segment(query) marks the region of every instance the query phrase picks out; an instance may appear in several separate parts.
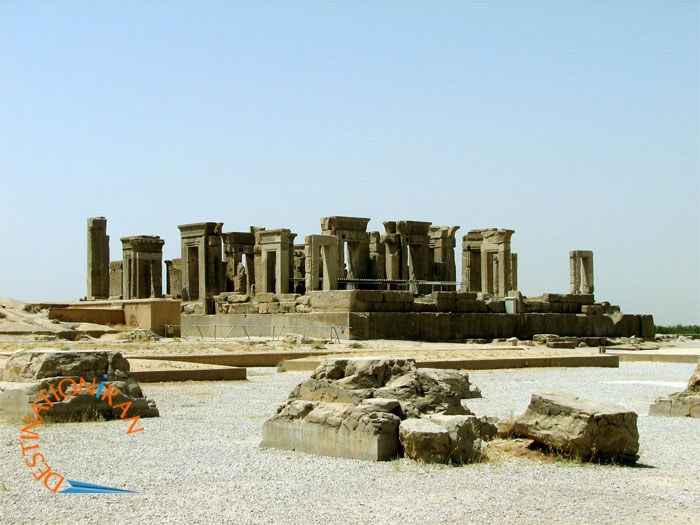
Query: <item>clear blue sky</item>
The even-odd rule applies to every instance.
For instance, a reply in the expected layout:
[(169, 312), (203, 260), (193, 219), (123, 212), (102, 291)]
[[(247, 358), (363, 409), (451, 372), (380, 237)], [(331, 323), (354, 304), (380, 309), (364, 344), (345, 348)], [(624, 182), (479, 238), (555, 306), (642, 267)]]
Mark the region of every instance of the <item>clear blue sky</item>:
[(568, 250), (591, 249), (595, 254), (597, 298), (621, 305), (626, 313), (654, 313), (657, 323), (700, 323), (700, 18), (698, 2), (89, 2), (0, 2), (0, 295), (27, 300), (74, 300), (86, 294), (86, 217), (106, 215), (113, 259), (121, 258), (120, 236), (156, 234), (165, 239), (164, 258), (179, 257), (178, 223), (224, 221), (224, 231), (246, 231), (249, 225), (289, 228), (301, 235), (320, 232), (320, 216), (351, 215), (371, 217), (370, 229), (382, 231), (382, 220), (429, 220), (436, 224), (461, 225), (460, 235), (479, 227), (514, 228), (513, 249), (519, 253), (520, 287), (525, 295), (568, 291)]

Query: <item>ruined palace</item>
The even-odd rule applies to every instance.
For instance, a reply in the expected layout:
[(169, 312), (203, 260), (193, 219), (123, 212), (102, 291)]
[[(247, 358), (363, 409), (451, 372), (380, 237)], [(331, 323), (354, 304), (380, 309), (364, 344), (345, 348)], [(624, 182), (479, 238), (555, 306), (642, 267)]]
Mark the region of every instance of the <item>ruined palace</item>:
[[(425, 221), (394, 220), (383, 222), (384, 232), (367, 231), (369, 218), (333, 216), (320, 219), (320, 232), (300, 237), (289, 229), (252, 227), (247, 232), (225, 232), (220, 221), (180, 225), (180, 258), (162, 261), (163, 240), (159, 236), (143, 235), (122, 237), (122, 260), (110, 261), (106, 218), (88, 218), (87, 300), (109, 304), (129, 300), (160, 299), (181, 302), (182, 317), (176, 325), (184, 333), (195, 326), (197, 335), (236, 336), (269, 335), (277, 329), (319, 337), (337, 336), (348, 339), (406, 339), (455, 341), (478, 338), (515, 337), (526, 340), (539, 333), (581, 337), (653, 336), (652, 316), (622, 314), (619, 307), (594, 299), (593, 252), (581, 250), (570, 251), (570, 293), (548, 293), (535, 297), (524, 297), (518, 290), (518, 255), (511, 250), (512, 229), (472, 229), (462, 236), (459, 255), (455, 253), (459, 226), (437, 226)], [(461, 275), (457, 275), (456, 257), (461, 255)], [(165, 287), (163, 291), (163, 263), (165, 267)]]

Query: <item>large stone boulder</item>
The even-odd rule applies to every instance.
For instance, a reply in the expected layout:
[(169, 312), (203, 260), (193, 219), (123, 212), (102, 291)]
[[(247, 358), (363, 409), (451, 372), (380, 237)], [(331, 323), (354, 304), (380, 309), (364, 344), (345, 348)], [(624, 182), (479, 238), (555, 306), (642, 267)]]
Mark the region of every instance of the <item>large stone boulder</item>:
[(578, 459), (590, 461), (611, 461), (621, 463), (634, 463), (638, 459), (639, 441), (636, 413), (618, 405), (584, 400), (570, 393), (559, 391), (533, 394), (529, 406), (524, 414), (515, 419), (514, 432), (517, 436), (529, 438), (549, 449)]
[(463, 399), (481, 396), (480, 392), (469, 383), (468, 375), (454, 370), (418, 369), (413, 359), (367, 358), (327, 359), (320, 364), (311, 376), (293, 389), (286, 402), (278, 407), (277, 413), (263, 425), (263, 440), (261, 446), (339, 457), (372, 460), (388, 460), (401, 455), (402, 447), (399, 437), (399, 427), (403, 419), (443, 415), (445, 417), (470, 416), (474, 421), (460, 429), (457, 420), (441, 425), (447, 437), (445, 445), (449, 451), (434, 456), (444, 462), (464, 463), (476, 456), (463, 450), (481, 443), (461, 444), (460, 438), (469, 432), (467, 427), (488, 433), (491, 425), (474, 417), (462, 404)]
[(4, 369), (0, 371), (0, 416), (7, 418), (39, 417), (55, 421), (65, 421), (128, 418), (136, 416), (145, 417), (157, 417), (159, 413), (154, 401), (145, 398), (139, 385), (129, 372), (129, 362), (117, 351), (67, 351), (52, 349), (36, 349), (16, 351), (6, 362)]
[(700, 361), (692, 374), (685, 391), (672, 393), (668, 397), (656, 399), (650, 406), (649, 415), (654, 416), (672, 416), (700, 418)]
[(293, 450), (335, 457), (342, 457), (367, 460), (387, 460), (397, 457), (399, 453), (398, 429), (401, 419), (388, 409), (393, 403), (379, 404), (362, 402), (357, 405), (350, 403), (330, 403), (294, 400), (282, 406), (278, 413), (264, 424), (262, 446), (287, 450)]
[(477, 462), (481, 459), (483, 446), (479, 431), (481, 424), (475, 416), (455, 415), (433, 415), (422, 418), (410, 418), (401, 422), (399, 429), (399, 437), (405, 456), (411, 459), (425, 463), (445, 463), (460, 464)]

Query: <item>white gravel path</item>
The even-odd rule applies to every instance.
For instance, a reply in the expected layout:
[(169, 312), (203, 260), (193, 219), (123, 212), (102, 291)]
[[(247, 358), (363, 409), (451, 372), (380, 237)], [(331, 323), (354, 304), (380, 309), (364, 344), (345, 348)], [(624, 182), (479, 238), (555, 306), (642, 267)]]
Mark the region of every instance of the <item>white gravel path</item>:
[(258, 448), (262, 424), (305, 373), (278, 374), (269, 369), (252, 369), (248, 382), (144, 384), (145, 393), (156, 400), (163, 417), (143, 421), (144, 431), (126, 436), (127, 423), (121, 421), (75, 424), (40, 424), (41, 449), (51, 466), (71, 479), (133, 489), (135, 494), (107, 495), (53, 495), (36, 482), (20, 456), (18, 425), (0, 424), (0, 524), (123, 523), (291, 523), (309, 524), (456, 523), (697, 523), (700, 512), (700, 419), (647, 417), (648, 407), (653, 398), (682, 389), (695, 366), (686, 364), (622, 363), (620, 369), (540, 369), (473, 372), (471, 380), (483, 390), (484, 399), (469, 400), (468, 406), (477, 413), (502, 417), (525, 410), (532, 392), (559, 387), (589, 398), (621, 403), (639, 412), (641, 456), (639, 468), (587, 465), (561, 461), (548, 464), (514, 459), (503, 463), (470, 465), (464, 467), (420, 466), (408, 460), (377, 463), (330, 458)]

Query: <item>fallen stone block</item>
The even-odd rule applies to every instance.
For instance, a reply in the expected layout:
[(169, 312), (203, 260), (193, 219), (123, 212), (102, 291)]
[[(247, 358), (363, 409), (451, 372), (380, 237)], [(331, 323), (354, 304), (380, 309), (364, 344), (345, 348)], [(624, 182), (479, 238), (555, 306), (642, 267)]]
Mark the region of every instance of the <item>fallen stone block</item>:
[(399, 427), (399, 438), (406, 457), (425, 463), (443, 463), (461, 464), (477, 462), (481, 460), (483, 447), (479, 429), (482, 422), (474, 416), (454, 415), (433, 415), (422, 418), (410, 418), (402, 421)]
[(467, 374), (454, 370), (432, 369), (417, 369), (414, 359), (373, 358), (325, 359), (309, 378), (296, 386), (274, 416), (264, 424), (262, 446), (333, 456), (359, 459), (380, 460), (392, 459), (401, 453), (399, 425), (403, 419), (435, 415), (437, 424), (441, 424), (447, 444), (453, 443), (440, 457), (436, 452), (434, 461), (463, 463), (474, 460), (480, 447), (481, 432), (490, 433), (489, 424), (484, 420), (475, 418), (462, 404), (462, 400), (481, 396), (479, 389), (470, 384)]
[(685, 391), (672, 393), (668, 397), (656, 399), (651, 405), (649, 411), (649, 416), (662, 416), (685, 417), (700, 418), (700, 362), (699, 362), (691, 377)]
[(547, 347), (557, 349), (572, 349), (577, 348), (580, 343), (580, 339), (576, 337), (551, 337), (547, 339), (546, 344)]
[(450, 439), (448, 430), (442, 426), (427, 419), (411, 418), (401, 422), (399, 428), (399, 438), (406, 457), (418, 461), (426, 463), (447, 463), (450, 449)]
[[(15, 352), (7, 361), (0, 375), (0, 415), (6, 418), (34, 417), (38, 413), (42, 419), (57, 421), (82, 421), (98, 419), (113, 419), (136, 416), (145, 417), (157, 417), (159, 413), (154, 401), (145, 398), (139, 385), (129, 372), (129, 363), (119, 352), (86, 350), (78, 351), (66, 351), (51, 349), (34, 349)], [(99, 390), (99, 384), (103, 382), (103, 391)]]
[(283, 407), (276, 416), (264, 423), (262, 447), (305, 452), (328, 456), (378, 461), (391, 460), (399, 455), (398, 429), (400, 418), (375, 404), (329, 403), (317, 403), (298, 400)]
[(519, 436), (529, 438), (542, 445), (563, 454), (582, 460), (591, 461), (612, 461), (620, 463), (635, 463), (638, 457), (639, 441), (636, 413), (618, 405), (584, 400), (570, 393), (559, 391), (533, 394), (528, 409), (514, 421), (514, 433)]

